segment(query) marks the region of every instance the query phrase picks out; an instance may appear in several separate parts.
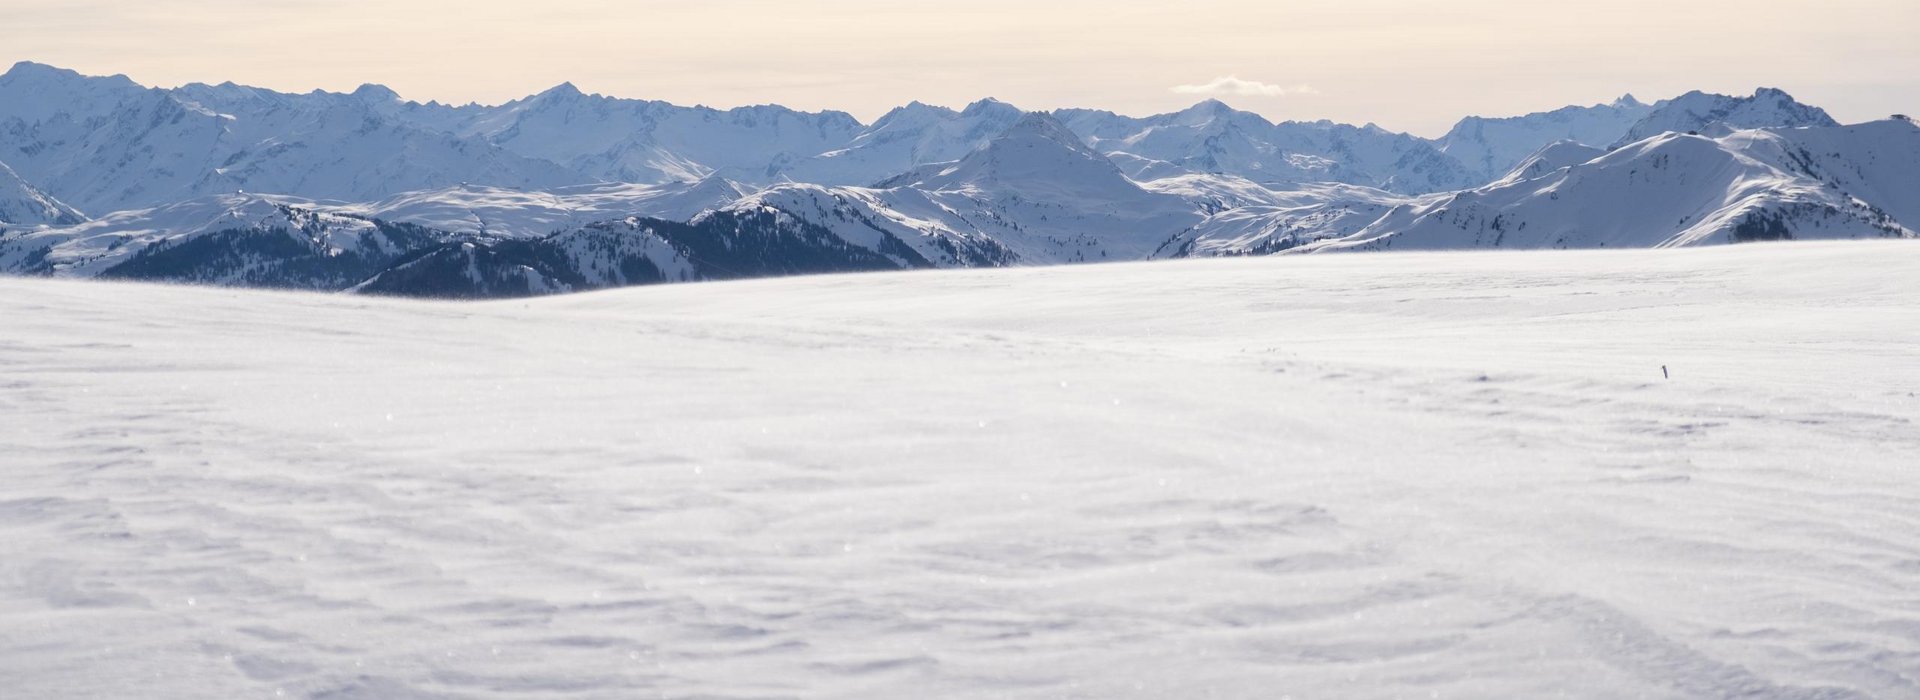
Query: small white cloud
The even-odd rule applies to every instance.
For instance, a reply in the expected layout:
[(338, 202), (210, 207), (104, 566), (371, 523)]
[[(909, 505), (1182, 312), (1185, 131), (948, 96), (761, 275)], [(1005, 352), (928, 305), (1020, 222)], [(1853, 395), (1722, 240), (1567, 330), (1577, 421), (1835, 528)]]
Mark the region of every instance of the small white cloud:
[(1231, 75), (1216, 78), (1210, 82), (1199, 84), (1179, 85), (1171, 88), (1172, 92), (1183, 94), (1229, 95), (1277, 97), (1293, 95), (1318, 94), (1318, 90), (1309, 85), (1285, 86), (1241, 79)]

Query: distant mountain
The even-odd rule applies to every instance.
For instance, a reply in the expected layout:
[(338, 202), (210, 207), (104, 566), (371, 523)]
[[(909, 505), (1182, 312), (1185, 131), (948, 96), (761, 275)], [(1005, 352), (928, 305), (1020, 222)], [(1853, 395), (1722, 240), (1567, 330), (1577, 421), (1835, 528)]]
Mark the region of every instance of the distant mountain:
[(770, 211), (731, 210), (710, 214), (688, 224), (640, 217), (596, 223), (536, 239), (456, 240), (418, 250), (353, 288), (356, 293), (444, 298), (488, 298), (542, 295), (644, 284), (931, 267), (897, 240), (883, 238), (869, 248), (866, 241), (850, 241), (824, 228)]
[[(1478, 183), (1460, 164), (1422, 139), (1369, 126), (1355, 127), (1327, 122), (1274, 124), (1255, 114), (1236, 110), (1214, 99), (1180, 112), (1143, 118), (1126, 117), (1103, 111), (1068, 109), (1052, 113), (1071, 132), (1137, 182), (1190, 174), (1226, 175), (1264, 183), (1339, 181), (1418, 192), (1454, 189)], [(1010, 105), (990, 99), (976, 102), (960, 112), (916, 103), (892, 111), (846, 146), (794, 163), (779, 174), (784, 180), (829, 185), (869, 185), (924, 165), (957, 159), (1011, 126), (1024, 113)]]
[(37, 64), (20, 63), (0, 77), (0, 156), (29, 180), (86, 211), (105, 212), (148, 207), (212, 194), (245, 191), (288, 193), (311, 199), (369, 200), (399, 192), (470, 182), (513, 187), (549, 187), (573, 183), (581, 178), (552, 163), (517, 156), (486, 143), (427, 130), (382, 116), (351, 96), (329, 94), (289, 95), (231, 85), (191, 85), (175, 90), (147, 89), (122, 78), (93, 78)]
[[(1202, 214), (1213, 214), (1232, 209), (1256, 206), (1280, 206), (1297, 203), (1300, 191), (1311, 189), (1323, 189), (1317, 184), (1286, 184), (1264, 185), (1233, 175), (1206, 173), (1181, 173), (1153, 179), (1136, 180), (1143, 189), (1181, 197)], [(1325, 183), (1326, 188), (1345, 187), (1332, 183)]]
[(722, 279), (821, 272), (1079, 262), (1146, 258), (1171, 236), (1203, 219), (1194, 204), (1178, 195), (1143, 189), (1047, 114), (1033, 112), (959, 160), (920, 167), (877, 187), (830, 187), (808, 184), (777, 185), (682, 223), (642, 218), (595, 224), (533, 240), (452, 241), (407, 257), (355, 289), (359, 292), (473, 298), (573, 291), (641, 283)]
[[(770, 183), (789, 163), (846, 145), (862, 131), (862, 124), (843, 112), (806, 113), (771, 104), (723, 110), (702, 107), (682, 107), (659, 101), (625, 99), (583, 93), (568, 82), (539, 94), (495, 107), (472, 106), (426, 113), (421, 119), (462, 136), (476, 138), (520, 155), (560, 164), (592, 181), (651, 183), (698, 180), (713, 176), (753, 183)], [(418, 114), (427, 108), (402, 108), (398, 114)]]
[(854, 226), (854, 222), (826, 212), (849, 205), (858, 216), (906, 240), (926, 239), (930, 260), (947, 253), (957, 265), (974, 259), (1004, 262), (1052, 263), (1146, 258), (1168, 236), (1202, 218), (1195, 206), (1178, 196), (1143, 189), (1049, 114), (1029, 112), (1004, 132), (958, 161), (924, 166), (881, 183), (877, 188), (833, 188), (777, 187), (742, 202), (764, 204), (831, 227)]
[(1661, 246), (1794, 238), (1913, 236), (1920, 219), (1917, 128), (1905, 119), (1839, 128), (1826, 113), (1770, 88), (1742, 98), (1694, 92), (1650, 106), (1633, 99), (1506, 118), (1467, 118), (1440, 141), (1332, 122), (1274, 122), (1211, 99), (1179, 112), (1135, 118), (1092, 109), (1031, 113), (989, 98), (956, 110), (913, 102), (866, 126), (846, 114), (761, 106), (722, 110), (585, 94), (568, 84), (497, 106), (408, 102), (382, 86), (292, 94), (226, 83), (151, 90), (122, 76), (98, 77), (22, 62), (0, 78), (0, 273), (121, 278), (457, 297), (539, 294), (627, 285), (841, 271), (1046, 264), (1332, 250)]
[(87, 220), (84, 215), (30, 184), (4, 163), (0, 161), (0, 230), (74, 225)]
[(1708, 136), (1723, 136), (1736, 130), (1772, 127), (1828, 127), (1840, 125), (1822, 109), (1800, 103), (1782, 90), (1762, 87), (1749, 97), (1737, 97), (1694, 91), (1670, 100), (1663, 100), (1612, 145), (1623, 146), (1669, 132), (1686, 133), (1695, 132)]
[(1497, 183), (1532, 179), (1563, 169), (1586, 163), (1607, 154), (1607, 149), (1569, 140), (1548, 144), (1518, 163)]
[(1584, 107), (1571, 106), (1551, 111), (1504, 118), (1469, 117), (1462, 120), (1438, 142), (1441, 151), (1457, 159), (1482, 183), (1512, 170), (1519, 162), (1547, 145), (1563, 141), (1603, 147), (1617, 142), (1632, 128), (1655, 109), (1627, 94), (1611, 103)]
[[(364, 85), (350, 93), (285, 93), (227, 83), (151, 90), (120, 76), (96, 78), (24, 61), (0, 77), (0, 157), (43, 191), (87, 211), (101, 213), (235, 191), (269, 192), (317, 200), (372, 201), (400, 193), (469, 185), (534, 191), (607, 182), (658, 184), (720, 178), (757, 186), (789, 182), (864, 187), (929, 164), (957, 160), (1014, 124), (1023, 112), (997, 100), (982, 100), (958, 111), (913, 102), (866, 126), (842, 112), (803, 112), (772, 105), (721, 110), (584, 93), (569, 83), (502, 105), (415, 103), (379, 85)], [(1693, 93), (1650, 107), (1628, 97), (1606, 104), (1496, 119), (1469, 117), (1438, 142), (1381, 129), (1322, 121), (1276, 123), (1210, 99), (1178, 112), (1137, 118), (1081, 108), (1055, 111), (1067, 128), (1137, 182), (1193, 174), (1233, 176), (1265, 185), (1334, 181), (1408, 194), (1459, 190), (1492, 181), (1541, 146), (1565, 139), (1600, 147), (1672, 130), (1720, 134), (1741, 127), (1832, 125), (1826, 115), (1775, 90), (1761, 90), (1748, 99)]]
[(1154, 255), (1158, 258), (1264, 255), (1285, 251), (1314, 242), (1354, 234), (1397, 207), (1439, 196), (1412, 197), (1364, 187), (1331, 183), (1298, 184), (1285, 191), (1270, 191), (1265, 201), (1220, 210), (1166, 242)]
[(1367, 125), (1359, 127), (1324, 121), (1272, 123), (1253, 113), (1233, 109), (1216, 100), (1208, 100), (1181, 112), (1138, 118), (1091, 110), (1061, 110), (1055, 113), (1072, 131), (1082, 136), (1093, 148), (1127, 167), (1134, 178), (1155, 179), (1182, 172), (1230, 174), (1261, 183), (1342, 182), (1413, 194), (1456, 189), (1477, 184), (1465, 166), (1424, 139)]
[(1305, 250), (1364, 250), (1513, 248), (1665, 247), (1767, 240), (1884, 237), (1913, 238), (1920, 229), (1920, 126), (1902, 119), (1842, 127), (1772, 128), (1737, 132), (1718, 138), (1666, 132), (1588, 161), (1547, 170), (1535, 177), (1515, 176), (1482, 188), (1398, 207), (1357, 233), (1307, 246)]
[(341, 290), (385, 268), (402, 254), (442, 240), (445, 234), (416, 226), (389, 223), (323, 212), (308, 202), (283, 197), (231, 194), (212, 196), (150, 209), (119, 212), (74, 226), (0, 234), (0, 272), (73, 277), (134, 279), (227, 285)]
[(870, 185), (924, 165), (957, 160), (1011, 127), (1024, 113), (1017, 108), (997, 100), (985, 99), (974, 103), (959, 111), (915, 102), (889, 112), (845, 145), (793, 163), (778, 173), (782, 180), (827, 185)]
[(471, 185), (403, 193), (370, 203), (326, 206), (327, 211), (372, 219), (415, 224), (445, 232), (495, 238), (535, 238), (592, 223), (637, 216), (683, 222), (707, 210), (719, 208), (744, 196), (749, 188), (723, 178), (711, 177), (699, 181), (652, 184), (605, 183), (554, 188), (534, 191)]

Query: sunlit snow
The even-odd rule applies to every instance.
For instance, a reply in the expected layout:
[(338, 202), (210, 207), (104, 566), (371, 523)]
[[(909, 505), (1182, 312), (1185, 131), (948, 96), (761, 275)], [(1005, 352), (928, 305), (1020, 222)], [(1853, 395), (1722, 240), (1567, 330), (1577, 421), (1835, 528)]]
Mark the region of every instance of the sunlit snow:
[(1904, 242), (1758, 244), (1693, 250), (1320, 256), (838, 276), (665, 286), (511, 302), (459, 303), (40, 279), (0, 278), (0, 696), (107, 698), (969, 698), (1910, 698), (1920, 694), (1920, 304), (1920, 248)]

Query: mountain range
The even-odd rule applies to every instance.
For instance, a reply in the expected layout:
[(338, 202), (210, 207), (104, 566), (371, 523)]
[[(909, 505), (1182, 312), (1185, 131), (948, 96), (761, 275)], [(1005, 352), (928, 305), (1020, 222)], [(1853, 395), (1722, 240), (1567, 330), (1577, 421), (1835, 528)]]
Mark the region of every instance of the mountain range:
[(1776, 89), (1741, 97), (1694, 92), (1648, 105), (1633, 97), (1506, 118), (1468, 117), (1439, 140), (1332, 122), (1275, 122), (1212, 100), (1172, 113), (1138, 118), (1082, 108), (1032, 113), (989, 98), (956, 110), (912, 102), (867, 125), (844, 113), (757, 106), (723, 110), (586, 94), (568, 84), (500, 105), (417, 103), (373, 84), (348, 93), (283, 93), (225, 83), (164, 89), (24, 62), (0, 76), (0, 272), (149, 279), (439, 296), (514, 296), (638, 284), (852, 270), (1071, 263), (1172, 257), (1419, 248), (1665, 246), (1794, 238), (1913, 237), (1920, 221), (1920, 129), (1905, 117), (1848, 126)]

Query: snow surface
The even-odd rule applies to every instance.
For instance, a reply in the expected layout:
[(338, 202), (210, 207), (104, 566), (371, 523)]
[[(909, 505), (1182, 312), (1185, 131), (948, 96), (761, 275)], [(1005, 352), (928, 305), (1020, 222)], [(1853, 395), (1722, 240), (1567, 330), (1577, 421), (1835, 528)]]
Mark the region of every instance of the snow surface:
[(1920, 397), (1920, 245), (1886, 241), (1666, 250), (1290, 257), (819, 277), (656, 287), (526, 301), (472, 304), (38, 279), (0, 279), (0, 461), (0, 675), (9, 698), (780, 698), (969, 697), (1020, 698), (1910, 698), (1920, 695)]

